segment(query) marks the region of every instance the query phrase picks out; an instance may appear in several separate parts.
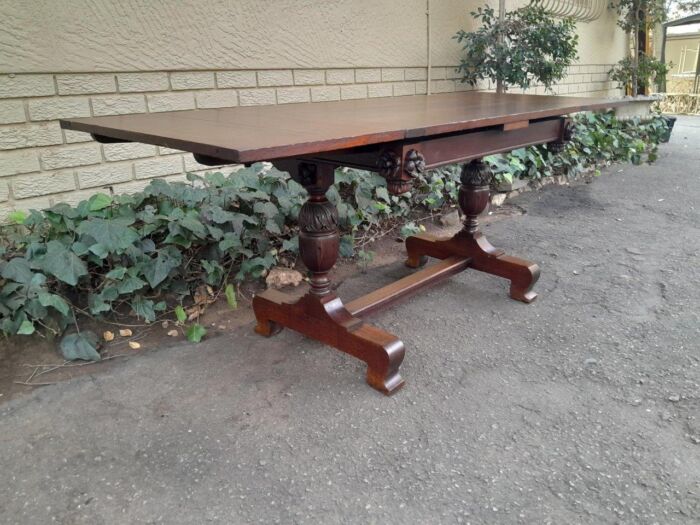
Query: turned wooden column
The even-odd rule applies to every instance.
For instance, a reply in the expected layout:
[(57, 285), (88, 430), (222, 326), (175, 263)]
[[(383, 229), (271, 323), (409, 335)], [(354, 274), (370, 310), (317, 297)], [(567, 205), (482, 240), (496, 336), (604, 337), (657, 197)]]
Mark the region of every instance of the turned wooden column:
[(340, 238), (338, 230), (338, 215), (336, 207), (326, 198), (325, 194), (333, 182), (333, 166), (328, 166), (302, 163), (299, 167), (298, 181), (309, 191), (309, 198), (299, 211), (298, 222), (300, 227), (299, 240), (299, 251), (301, 259), (309, 271), (310, 277), (310, 292), (314, 295), (320, 297), (328, 295), (331, 291), (328, 274), (338, 259)]
[(489, 167), (484, 163), (482, 159), (476, 159), (464, 165), (462, 169), (460, 180), (461, 184), (458, 194), (458, 202), (464, 217), (464, 232), (473, 237), (479, 233), (479, 222), (478, 218), (486, 209), (489, 203), (490, 195), (490, 186), (493, 176)]

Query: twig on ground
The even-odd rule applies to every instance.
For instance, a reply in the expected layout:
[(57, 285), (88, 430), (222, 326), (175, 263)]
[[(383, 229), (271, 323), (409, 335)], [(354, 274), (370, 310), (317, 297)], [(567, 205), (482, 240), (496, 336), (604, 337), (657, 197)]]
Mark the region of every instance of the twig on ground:
[[(116, 355), (107, 356), (98, 361), (93, 361), (77, 363), (73, 363), (65, 360), (62, 364), (34, 364), (36, 365), (25, 364), (22, 366), (30, 367), (34, 367), (32, 374), (24, 381), (20, 382), (16, 381), (15, 383), (31, 386), (42, 386), (45, 384), (39, 383), (32, 383), (31, 380), (36, 377), (49, 373), (62, 368), (69, 368), (86, 366), (99, 363), (120, 357), (128, 356), (131, 354), (114, 354)], [(40, 368), (46, 368), (46, 370), (39, 371)], [(45, 383), (49, 385), (54, 383)]]
[(12, 383), (27, 386), (46, 386), (58, 384), (58, 382), (33, 383), (20, 381), (15, 381)]
[[(397, 221), (394, 225), (384, 229), (375, 230), (373, 233), (367, 232), (367, 235), (363, 235), (357, 242), (356, 245), (358, 248), (362, 248), (367, 245), (377, 241), (395, 230), (405, 222), (403, 221)], [(431, 212), (429, 215), (413, 220), (413, 222), (419, 223), (442, 215), (442, 212), (435, 213)]]

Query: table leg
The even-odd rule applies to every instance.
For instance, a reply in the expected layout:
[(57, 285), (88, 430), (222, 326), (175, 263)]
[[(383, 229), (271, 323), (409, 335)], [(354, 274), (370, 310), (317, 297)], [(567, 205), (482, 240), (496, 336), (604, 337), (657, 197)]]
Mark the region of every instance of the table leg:
[(269, 290), (253, 298), (253, 308), (257, 321), (256, 332), (269, 337), (285, 326), (343, 351), (367, 363), (367, 382), (376, 389), (386, 394), (391, 394), (405, 384), (399, 372), (405, 351), (403, 343), (396, 337), (364, 322), (350, 313), (332, 290), (328, 274), (338, 258), (339, 248), (338, 218), (335, 206), (324, 195), (333, 181), (333, 167), (323, 165), (307, 164), (299, 167), (301, 175), (295, 178), (309, 191), (309, 198), (299, 212), (299, 244), (300, 256), (310, 273), (310, 291), (300, 299), (294, 301), (281, 292)]
[(503, 250), (495, 248), (480, 231), (478, 217), (486, 208), (489, 202), (491, 175), (490, 169), (479, 159), (472, 161), (464, 166), (461, 175), (461, 185), (458, 198), (460, 207), (465, 217), (463, 229), (451, 238), (439, 238), (426, 234), (409, 237), (406, 241), (407, 257), (406, 265), (414, 268), (424, 264), (427, 256), (443, 259), (452, 256), (461, 256), (472, 259), (469, 267), (511, 280), (510, 297), (530, 304), (538, 295), (531, 290), (539, 277), (540, 271), (538, 265), (526, 260), (506, 255)]

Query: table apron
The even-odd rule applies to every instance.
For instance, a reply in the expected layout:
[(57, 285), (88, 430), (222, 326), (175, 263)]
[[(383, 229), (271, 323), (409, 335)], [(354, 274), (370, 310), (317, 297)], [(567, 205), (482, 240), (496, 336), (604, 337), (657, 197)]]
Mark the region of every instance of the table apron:
[(404, 148), (415, 149), (421, 153), (425, 159), (425, 168), (433, 168), (448, 164), (467, 161), (489, 155), (505, 152), (524, 147), (552, 142), (559, 140), (562, 130), (562, 119), (556, 119), (532, 122), (526, 127), (505, 131), (501, 129), (492, 129), (463, 134), (452, 135), (419, 142), (420, 143), (407, 145)]
[(434, 168), (453, 163), (464, 162), (485, 156), (509, 151), (523, 147), (561, 141), (566, 118), (552, 118), (536, 121), (531, 121), (520, 127), (506, 129), (502, 126), (473, 131), (454, 133), (422, 139), (411, 139), (361, 148), (316, 154), (305, 158), (310, 161), (376, 171), (381, 156), (387, 152), (394, 152), (397, 158), (403, 160), (409, 151), (414, 150), (420, 153), (424, 159), (425, 168)]

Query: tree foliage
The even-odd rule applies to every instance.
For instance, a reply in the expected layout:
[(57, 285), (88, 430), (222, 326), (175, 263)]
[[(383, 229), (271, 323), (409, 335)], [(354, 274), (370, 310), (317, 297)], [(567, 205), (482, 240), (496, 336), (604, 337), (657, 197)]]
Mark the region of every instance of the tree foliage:
[(573, 19), (555, 19), (537, 2), (507, 13), (501, 22), (494, 9), (487, 5), (470, 14), (482, 25), (474, 32), (459, 31), (455, 37), (463, 46), (464, 54), (459, 67), (465, 82), (475, 86), (478, 81), (487, 79), (504, 87), (515, 86), (526, 89), (535, 84), (543, 84), (548, 90), (557, 81), (564, 77), (568, 68), (577, 57), (578, 38)]
[(700, 13), (700, 0), (673, 0), (668, 2), (667, 7), (667, 12), (673, 14), (678, 18), (695, 14)]
[(640, 47), (640, 35), (646, 32), (648, 26), (652, 27), (666, 20), (666, 6), (662, 0), (612, 0), (610, 5), (618, 14), (617, 25), (629, 35), (631, 46), (630, 54), (615, 65), (609, 72), (611, 79), (617, 81), (620, 88), (626, 88), (627, 92), (633, 95), (644, 93), (651, 85), (661, 83), (665, 78), (669, 70), (668, 66), (656, 58), (645, 53)]

